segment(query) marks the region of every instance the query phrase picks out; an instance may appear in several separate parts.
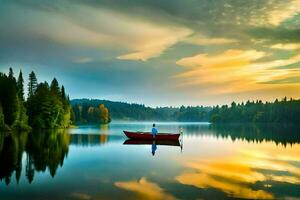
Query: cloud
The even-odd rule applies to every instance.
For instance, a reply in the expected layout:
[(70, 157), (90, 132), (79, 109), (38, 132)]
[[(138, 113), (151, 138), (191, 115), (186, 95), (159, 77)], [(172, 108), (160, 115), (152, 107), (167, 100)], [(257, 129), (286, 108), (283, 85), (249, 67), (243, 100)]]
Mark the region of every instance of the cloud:
[(270, 47), (274, 49), (289, 50), (295, 50), (300, 49), (300, 44), (296, 43), (289, 43), (285, 44), (280, 43), (276, 44), (275, 44)]
[(137, 181), (120, 182), (116, 182), (115, 185), (120, 188), (131, 191), (137, 193), (137, 195), (140, 197), (137, 199), (142, 199), (149, 200), (153, 199), (160, 200), (175, 200), (176, 198), (171, 195), (167, 193), (158, 185), (147, 180), (147, 179), (143, 177)]
[(206, 54), (199, 54), (194, 56), (181, 59), (180, 60), (176, 62), (176, 64), (187, 67), (198, 67), (203, 66), (203, 67), (207, 66), (228, 68), (229, 67), (233, 67), (237, 65), (239, 66), (241, 62), (242, 63), (248, 63), (252, 60), (256, 60), (265, 56), (266, 54), (263, 52), (259, 52), (255, 50), (244, 51), (242, 50), (231, 49), (219, 55), (214, 56), (210, 56)]
[(199, 54), (194, 56), (181, 59), (175, 63), (179, 65), (185, 67), (186, 71), (174, 76), (182, 81), (179, 85), (181, 87), (188, 87), (197, 85), (207, 89), (208, 94), (235, 93), (265, 89), (269, 89), (273, 88), (270, 81), (279, 80), (300, 75), (300, 71), (296, 69), (290, 69), (278, 68), (278, 67), (291, 65), (300, 61), (300, 54), (286, 59), (277, 59), (269, 61), (258, 61), (268, 55), (266, 52), (251, 50), (240, 50), (232, 49), (216, 55)]
[(160, 56), (166, 49), (173, 45), (182, 40), (187, 36), (191, 34), (191, 31), (187, 29), (181, 28), (170, 28), (172, 27), (167, 28), (155, 27), (150, 28), (142, 27), (144, 33), (145, 31), (145, 35), (141, 36), (142, 38), (139, 43), (134, 44), (133, 49), (137, 51), (136, 52), (123, 55), (117, 57), (118, 59), (125, 60), (140, 60), (145, 61), (151, 58)]
[(234, 39), (222, 38), (211, 38), (200, 34), (196, 34), (186, 38), (184, 41), (185, 42), (198, 45), (218, 45), (233, 44), (238, 42), (238, 41)]
[(269, 15), (268, 18), (269, 23), (276, 26), (280, 25), (281, 23), (297, 15), (300, 11), (300, 1), (296, 0), (292, 0), (287, 3), (282, 4), (269, 12), (268, 15)]
[[(108, 8), (96, 8), (89, 5), (79, 4), (66, 5), (62, 4), (59, 10), (56, 6), (36, 7), (28, 13), (28, 7), (22, 7), (15, 5), (8, 7), (12, 10), (19, 10), (22, 16), (18, 17), (11, 16), (12, 19), (9, 31), (14, 32), (23, 27), (23, 19), (27, 19), (26, 27), (20, 31), (25, 35), (29, 35), (33, 38), (35, 37), (39, 38), (42, 37), (62, 44), (73, 48), (80, 47), (89, 48), (95, 51), (103, 49), (114, 49), (119, 52), (125, 52), (121, 55), (115, 57), (119, 59), (128, 60), (141, 60), (145, 61), (151, 58), (160, 56), (166, 49), (180, 41), (192, 33), (193, 31), (183, 26), (170, 25), (162, 24), (141, 18), (137, 18), (125, 13), (121, 13)], [(3, 27), (7, 26), (3, 23)]]
[[(233, 1), (221, 0), (217, 1), (205, 0), (199, 1), (185, 0), (159, 1), (137, 0), (125, 1), (121, 0), (109, 1), (105, 0), (93, 1), (78, 0), (72, 1), (66, 0), (37, 2), (33, 0), (13, 0), (0, 3), (0, 65), (3, 69), (14, 64), (30, 69), (34, 69), (46, 78), (50, 73), (61, 76), (70, 83), (67, 87), (71, 88), (74, 81), (85, 87), (80, 90), (71, 90), (71, 96), (78, 97), (89, 95), (100, 98), (105, 95), (114, 96), (116, 92), (121, 92), (121, 100), (132, 100), (142, 97), (140, 101), (154, 105), (159, 104), (165, 105), (169, 104), (167, 96), (172, 96), (176, 104), (203, 103), (204, 98), (208, 102), (225, 103), (228, 96), (233, 100), (242, 100), (238, 94), (247, 93), (247, 98), (253, 98), (265, 91), (261, 98), (277, 98), (277, 95), (299, 97), (297, 78), (298, 72), (299, 64), (295, 63), (300, 39), (299, 18), (299, 1), (291, 0), (271, 0)], [(90, 84), (104, 87), (100, 93)], [(242, 51), (235, 53), (245, 57), (237, 58), (232, 50)], [(87, 74), (88, 83), (82, 77), (82, 71)], [(153, 96), (145, 95), (154, 90), (158, 92)], [(131, 72), (130, 79), (122, 74)], [(215, 101), (216, 93), (221, 97)], [(245, 55), (252, 52), (254, 57)], [(148, 62), (127, 62), (128, 61), (146, 61)], [(161, 93), (165, 93), (165, 98), (162, 97)], [(262, 54), (266, 55), (257, 59)]]

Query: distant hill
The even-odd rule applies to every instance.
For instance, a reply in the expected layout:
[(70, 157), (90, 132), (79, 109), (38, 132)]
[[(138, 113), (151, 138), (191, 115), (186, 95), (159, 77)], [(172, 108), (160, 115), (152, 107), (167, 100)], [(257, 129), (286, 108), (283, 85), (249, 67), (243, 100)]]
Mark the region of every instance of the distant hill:
[(208, 121), (209, 119), (209, 113), (212, 108), (210, 107), (199, 107), (201, 106), (193, 107), (183, 107), (185, 106), (177, 107), (161, 107), (153, 108), (140, 104), (121, 102), (117, 102), (105, 100), (93, 99), (75, 99), (71, 100), (72, 107), (76, 106), (96, 107), (100, 104), (104, 104), (107, 109), (109, 110), (110, 116), (112, 120), (130, 120), (149, 121), (147, 120), (156, 121), (189, 121), (193, 122)]

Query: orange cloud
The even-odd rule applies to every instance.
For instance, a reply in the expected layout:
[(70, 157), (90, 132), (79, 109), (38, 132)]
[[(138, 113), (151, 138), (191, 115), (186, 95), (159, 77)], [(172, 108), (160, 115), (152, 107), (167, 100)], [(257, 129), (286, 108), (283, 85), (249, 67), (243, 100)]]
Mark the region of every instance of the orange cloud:
[(251, 189), (246, 186), (242, 185), (239, 183), (234, 183), (223, 181), (203, 173), (185, 173), (175, 178), (181, 183), (187, 185), (191, 185), (200, 188), (214, 188), (219, 189), (233, 197), (239, 198), (252, 199), (274, 199), (273, 195), (269, 193), (262, 190), (255, 190)]
[[(177, 85), (180, 87), (186, 87), (198, 85), (203, 86), (202, 88), (207, 88), (207, 93), (219, 94), (224, 93), (234, 93), (274, 88), (275, 86), (270, 84), (262, 84), (265, 82), (283, 79), (293, 76), (300, 75), (300, 71), (296, 69), (277, 69), (275, 68), (300, 62), (300, 55), (295, 56), (288, 59), (284, 59), (262, 62), (258, 62), (258, 59), (265, 57), (267, 54), (264, 52), (253, 50), (240, 50), (230, 49), (221, 54), (215, 55), (200, 54), (190, 57), (183, 58), (175, 63), (186, 68), (186, 71), (174, 77), (181, 80), (181, 84)], [(279, 83), (276, 87), (280, 87)]]
[(300, 44), (296, 43), (289, 43), (285, 44), (279, 43), (274, 45), (273, 45), (270, 47), (274, 49), (289, 50), (295, 50), (300, 49)]
[(175, 200), (176, 198), (171, 195), (167, 193), (158, 185), (147, 180), (146, 178), (142, 177), (142, 178), (136, 181), (120, 182), (116, 182), (115, 185), (120, 188), (131, 191), (136, 193), (139, 198), (136, 199), (138, 199), (153, 200), (151, 199), (162, 200)]
[[(246, 144), (240, 141), (237, 141), (229, 146), (222, 146), (222, 148), (230, 148), (229, 152), (221, 157), (217, 155), (199, 159), (191, 156), (179, 161), (189, 169), (178, 176), (175, 179), (182, 184), (189, 185), (199, 188), (216, 188), (226, 193), (230, 196), (238, 198), (255, 199), (274, 199), (273, 194), (262, 188), (256, 190), (252, 189), (252, 184), (269, 181), (274, 182), (284, 182), (292, 184), (300, 184), (300, 168), (293, 163), (300, 161), (298, 153), (300, 150), (300, 145), (294, 145), (293, 148), (284, 148), (281, 146), (277, 146), (273, 143), (265, 142), (259, 144), (251, 143)], [(269, 184), (266, 184), (268, 188), (273, 186)], [(285, 172), (283, 173), (275, 173), (277, 172)]]

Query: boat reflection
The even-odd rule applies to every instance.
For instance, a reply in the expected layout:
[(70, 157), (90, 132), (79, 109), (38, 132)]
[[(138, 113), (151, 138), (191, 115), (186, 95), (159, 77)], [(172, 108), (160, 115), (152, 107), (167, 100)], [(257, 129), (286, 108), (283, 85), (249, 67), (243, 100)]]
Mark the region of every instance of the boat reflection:
[(154, 156), (157, 149), (157, 145), (170, 146), (178, 146), (182, 148), (181, 144), (180, 144), (179, 140), (140, 140), (128, 139), (122, 144), (127, 145), (151, 145), (151, 152), (153, 156)]

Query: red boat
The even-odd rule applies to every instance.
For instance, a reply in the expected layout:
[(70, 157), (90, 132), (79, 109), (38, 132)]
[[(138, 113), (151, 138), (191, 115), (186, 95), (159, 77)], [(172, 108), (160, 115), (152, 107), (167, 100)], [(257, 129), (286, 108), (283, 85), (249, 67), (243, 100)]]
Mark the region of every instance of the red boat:
[(146, 140), (154, 140), (152, 139), (159, 140), (178, 140), (180, 135), (178, 132), (178, 134), (168, 133), (158, 133), (153, 139), (153, 136), (151, 132), (135, 132), (123, 131), (126, 136), (131, 139)]
[(122, 144), (127, 145), (152, 145), (154, 143), (157, 145), (174, 146), (180, 146), (179, 140), (139, 140), (133, 139), (129, 139), (127, 140)]

